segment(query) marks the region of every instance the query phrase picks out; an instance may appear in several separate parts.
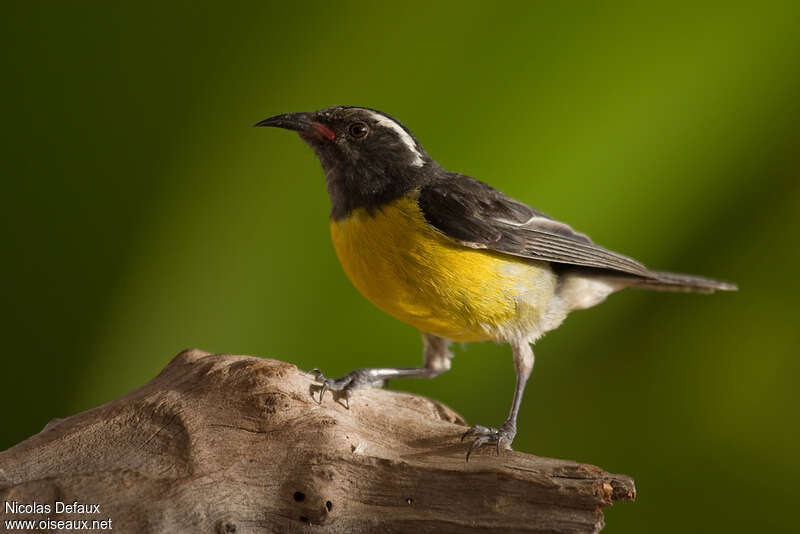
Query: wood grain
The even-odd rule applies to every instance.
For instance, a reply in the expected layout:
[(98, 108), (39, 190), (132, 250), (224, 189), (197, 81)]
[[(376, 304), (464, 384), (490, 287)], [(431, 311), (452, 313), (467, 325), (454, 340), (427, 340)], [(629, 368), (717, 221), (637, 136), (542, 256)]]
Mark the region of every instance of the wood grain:
[[(183, 532), (258, 533), (408, 533), (579, 533), (598, 532), (603, 526), (602, 508), (616, 501), (634, 500), (634, 482), (627, 476), (610, 474), (594, 466), (506, 451), (497, 456), (491, 446), (480, 449), (465, 463), (466, 444), (458, 440), (465, 429), (463, 418), (444, 405), (418, 396), (386, 390), (365, 390), (355, 393), (350, 411), (329, 396), (320, 406), (310, 394), (318, 388), (312, 376), (285, 362), (246, 356), (216, 355), (197, 350), (182, 351), (153, 381), (109, 403), (65, 419), (52, 421), (38, 434), (0, 454), (0, 501), (28, 503), (78, 502), (100, 504), (100, 515), (46, 514), (52, 519), (112, 519), (114, 531), (142, 533)], [(43, 519), (43, 514), (5, 514), (2, 519)]]

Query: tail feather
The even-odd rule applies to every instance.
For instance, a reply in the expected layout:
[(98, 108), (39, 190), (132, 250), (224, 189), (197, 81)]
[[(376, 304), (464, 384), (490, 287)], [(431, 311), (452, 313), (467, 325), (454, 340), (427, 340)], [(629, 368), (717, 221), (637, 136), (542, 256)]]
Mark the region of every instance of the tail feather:
[(712, 293), (719, 290), (724, 291), (737, 291), (739, 287), (735, 284), (693, 275), (655, 271), (651, 271), (652, 279), (642, 279), (636, 283), (633, 287), (663, 291), (686, 292)]

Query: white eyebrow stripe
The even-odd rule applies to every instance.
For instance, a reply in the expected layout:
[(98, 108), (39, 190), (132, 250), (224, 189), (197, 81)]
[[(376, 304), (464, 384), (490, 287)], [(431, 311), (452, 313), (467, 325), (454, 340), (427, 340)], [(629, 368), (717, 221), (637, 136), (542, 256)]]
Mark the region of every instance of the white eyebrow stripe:
[(377, 112), (369, 111), (369, 112), (379, 125), (389, 128), (395, 132), (414, 155), (414, 159), (410, 162), (412, 166), (423, 166), (424, 162), (422, 157), (413, 138), (405, 129), (395, 122), (387, 117)]

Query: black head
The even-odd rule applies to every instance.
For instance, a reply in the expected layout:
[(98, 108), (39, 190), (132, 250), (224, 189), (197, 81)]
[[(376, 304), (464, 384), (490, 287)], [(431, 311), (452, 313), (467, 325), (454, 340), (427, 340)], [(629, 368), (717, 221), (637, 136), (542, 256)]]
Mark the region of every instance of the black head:
[(327, 185), (332, 203), (331, 218), (338, 219), (344, 217), (353, 209), (361, 207), (372, 209), (392, 200), (423, 184), (432, 176), (438, 173), (439, 167), (425, 152), (411, 133), (397, 120), (381, 112), (366, 108), (347, 106), (337, 106), (313, 112), (289, 113), (272, 117), (259, 122), (255, 126), (273, 126), (297, 131), (302, 139), (314, 149), (325, 171)]

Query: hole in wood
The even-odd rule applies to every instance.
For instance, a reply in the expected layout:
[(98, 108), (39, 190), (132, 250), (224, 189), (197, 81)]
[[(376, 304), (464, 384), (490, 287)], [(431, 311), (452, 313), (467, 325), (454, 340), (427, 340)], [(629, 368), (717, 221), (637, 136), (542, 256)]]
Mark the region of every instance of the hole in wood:
[(298, 491), (293, 494), (293, 497), (296, 502), (300, 502), (304, 501), (305, 497), (305, 493), (301, 492)]
[(301, 522), (308, 523), (309, 521), (309, 519), (305, 516), (300, 516), (300, 518), (299, 518)]
[(332, 502), (330, 501), (326, 501), (325, 505), (327, 510), (330, 511), (332, 510)]

